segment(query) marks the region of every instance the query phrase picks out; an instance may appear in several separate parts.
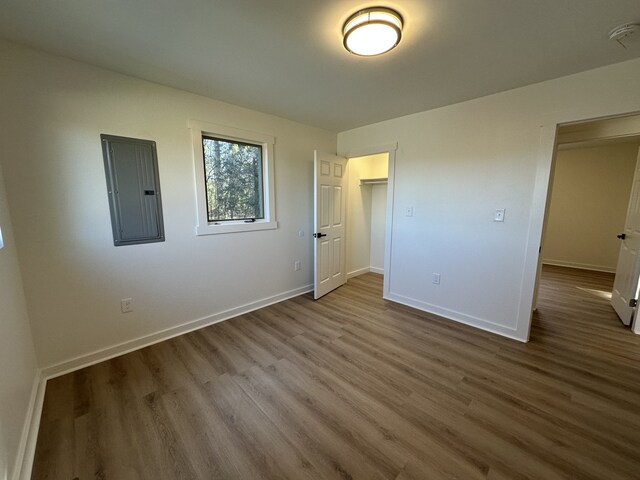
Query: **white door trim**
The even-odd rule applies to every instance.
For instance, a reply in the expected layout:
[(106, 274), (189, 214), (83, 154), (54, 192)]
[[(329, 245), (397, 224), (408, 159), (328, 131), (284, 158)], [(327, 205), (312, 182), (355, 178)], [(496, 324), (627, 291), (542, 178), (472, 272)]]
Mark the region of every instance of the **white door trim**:
[(525, 251), (525, 259), (521, 284), (516, 333), (517, 337), (525, 341), (529, 340), (534, 303), (537, 292), (538, 273), (541, 266), (541, 257), (540, 252), (552, 175), (551, 175), (555, 153), (557, 124), (540, 126), (540, 135), (536, 173), (531, 206), (529, 217), (530, 218)]

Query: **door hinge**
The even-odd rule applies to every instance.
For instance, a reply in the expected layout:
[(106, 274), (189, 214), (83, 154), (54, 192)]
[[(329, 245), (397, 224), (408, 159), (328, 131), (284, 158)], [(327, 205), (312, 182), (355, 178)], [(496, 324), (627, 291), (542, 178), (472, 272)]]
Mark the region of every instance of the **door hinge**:
[(636, 299), (630, 299), (629, 304), (629, 306), (633, 308), (637, 306), (638, 302), (638, 300)]

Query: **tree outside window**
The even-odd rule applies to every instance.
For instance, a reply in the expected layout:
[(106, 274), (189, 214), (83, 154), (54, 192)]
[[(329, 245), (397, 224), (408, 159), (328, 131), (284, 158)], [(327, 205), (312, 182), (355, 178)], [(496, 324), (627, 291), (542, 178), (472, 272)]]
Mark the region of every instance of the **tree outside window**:
[(264, 191), (262, 174), (263, 170), (262, 146), (206, 136), (202, 136), (204, 159), (204, 169), (206, 189), (208, 221), (212, 223), (235, 220), (247, 220), (264, 219)]

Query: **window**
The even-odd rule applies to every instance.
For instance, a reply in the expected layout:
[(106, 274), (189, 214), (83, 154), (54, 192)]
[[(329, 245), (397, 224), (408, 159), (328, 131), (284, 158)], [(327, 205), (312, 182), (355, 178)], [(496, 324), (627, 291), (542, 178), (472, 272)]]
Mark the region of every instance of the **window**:
[(196, 231), (197, 235), (204, 235), (276, 228), (273, 174), (273, 151), (274, 137), (263, 134), (191, 120), (189, 126), (192, 132), (194, 166), (196, 181), (196, 193), (198, 220)]
[(249, 220), (264, 219), (262, 164), (262, 146), (204, 136), (202, 136), (208, 222), (217, 222), (239, 220)]

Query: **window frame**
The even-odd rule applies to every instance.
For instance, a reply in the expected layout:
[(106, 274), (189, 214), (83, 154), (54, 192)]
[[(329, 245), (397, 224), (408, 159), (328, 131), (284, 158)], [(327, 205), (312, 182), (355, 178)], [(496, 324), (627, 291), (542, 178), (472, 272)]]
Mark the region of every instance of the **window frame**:
[[(197, 216), (196, 235), (209, 235), (253, 231), (277, 229), (275, 206), (274, 161), (274, 151), (275, 137), (266, 134), (195, 120), (190, 120), (188, 126), (191, 131), (196, 192), (196, 204)], [(261, 146), (262, 150), (263, 207), (264, 219), (256, 219), (250, 222), (243, 220), (226, 220), (218, 222), (208, 222), (208, 218), (204, 161), (203, 137), (212, 137), (231, 142), (238, 142)]]

